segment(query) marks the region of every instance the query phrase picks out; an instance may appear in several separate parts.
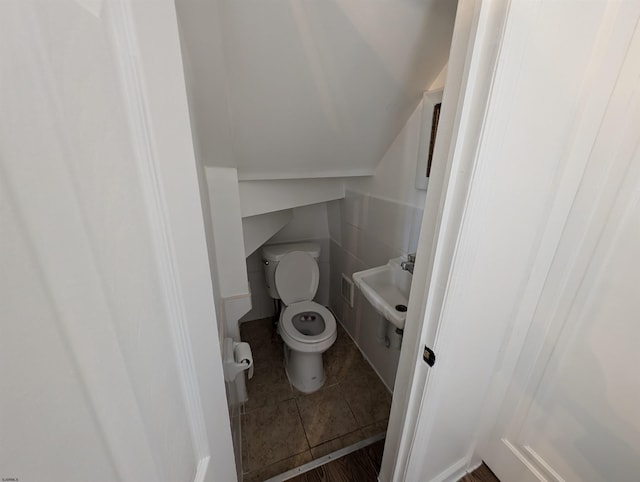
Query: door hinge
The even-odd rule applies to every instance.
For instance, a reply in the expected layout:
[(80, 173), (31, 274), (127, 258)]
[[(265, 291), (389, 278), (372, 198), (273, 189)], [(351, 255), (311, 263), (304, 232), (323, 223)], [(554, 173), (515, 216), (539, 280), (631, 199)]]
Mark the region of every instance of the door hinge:
[(431, 367), (433, 367), (435, 363), (436, 359), (435, 353), (429, 347), (425, 346), (424, 348), (423, 357), (424, 361)]

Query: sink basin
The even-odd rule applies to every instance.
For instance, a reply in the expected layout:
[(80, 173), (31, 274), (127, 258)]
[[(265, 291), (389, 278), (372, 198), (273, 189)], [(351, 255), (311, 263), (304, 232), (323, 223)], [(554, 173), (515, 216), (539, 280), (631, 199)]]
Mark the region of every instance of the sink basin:
[(404, 258), (398, 257), (390, 260), (386, 265), (359, 272), (353, 273), (353, 281), (373, 307), (383, 316), (397, 327), (404, 330), (406, 311), (412, 278), (412, 274), (401, 268), (400, 264)]

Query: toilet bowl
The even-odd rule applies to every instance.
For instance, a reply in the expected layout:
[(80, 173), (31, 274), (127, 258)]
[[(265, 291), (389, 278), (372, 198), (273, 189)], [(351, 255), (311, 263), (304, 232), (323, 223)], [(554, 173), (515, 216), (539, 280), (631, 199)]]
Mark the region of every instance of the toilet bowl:
[[(332, 313), (325, 307), (313, 301), (319, 282), (319, 266), (311, 253), (319, 253), (319, 249), (312, 246), (296, 244), (291, 246), (279, 245), (270, 250), (267, 246), (263, 251), (265, 262), (265, 273), (268, 285), (274, 287), (284, 306), (279, 318), (278, 330), (285, 344), (285, 369), (290, 382), (298, 390), (305, 393), (311, 393), (321, 388), (325, 381), (322, 354), (332, 346), (336, 339), (337, 333), (336, 321)], [(300, 247), (307, 250), (301, 252)]]
[(304, 301), (289, 305), (283, 311), (280, 318), (279, 328), (281, 336), (285, 344), (285, 367), (287, 375), (292, 385), (300, 391), (306, 393), (314, 392), (324, 386), (325, 378), (322, 354), (332, 346), (336, 339), (337, 333), (335, 318), (328, 309), (312, 301)]

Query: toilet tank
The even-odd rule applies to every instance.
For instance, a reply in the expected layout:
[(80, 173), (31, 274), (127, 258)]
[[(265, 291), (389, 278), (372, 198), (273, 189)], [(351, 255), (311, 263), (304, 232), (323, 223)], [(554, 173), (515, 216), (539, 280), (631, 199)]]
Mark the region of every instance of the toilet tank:
[(317, 262), (320, 256), (320, 247), (319, 243), (313, 242), (299, 242), (297, 243), (290, 243), (266, 245), (262, 248), (262, 259), (267, 289), (270, 297), (276, 299), (280, 299), (275, 284), (275, 271), (280, 260), (289, 253), (295, 251), (302, 251), (308, 253)]

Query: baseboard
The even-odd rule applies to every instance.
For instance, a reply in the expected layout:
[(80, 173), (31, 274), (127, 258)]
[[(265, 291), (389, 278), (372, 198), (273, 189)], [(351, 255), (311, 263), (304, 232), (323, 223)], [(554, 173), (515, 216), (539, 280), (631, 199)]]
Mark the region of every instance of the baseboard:
[(455, 482), (459, 480), (464, 476), (470, 471), (468, 465), (469, 461), (466, 457), (453, 464), (449, 467), (433, 478), (431, 482)]
[(239, 322), (240, 318), (250, 311), (252, 306), (251, 292), (224, 298), (222, 300), (227, 335), (235, 340), (239, 340)]

